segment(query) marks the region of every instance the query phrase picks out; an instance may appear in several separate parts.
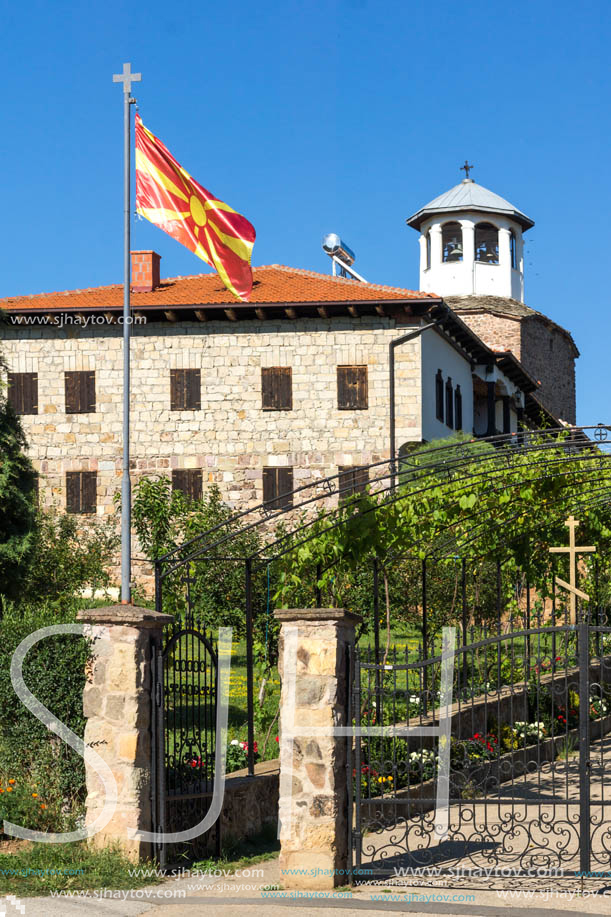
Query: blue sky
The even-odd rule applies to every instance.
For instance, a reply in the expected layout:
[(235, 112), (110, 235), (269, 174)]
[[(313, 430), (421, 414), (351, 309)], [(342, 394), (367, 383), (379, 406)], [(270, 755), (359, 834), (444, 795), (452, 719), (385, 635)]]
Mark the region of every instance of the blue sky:
[[(338, 231), (357, 253), (356, 268), (370, 281), (416, 288), (418, 284), (418, 234), (405, 226), (405, 218), (463, 177), (458, 168), (467, 156), (475, 165), (474, 179), (512, 201), (537, 222), (526, 238), (526, 301), (572, 331), (583, 356), (578, 362), (578, 419), (580, 423), (611, 422), (607, 393), (609, 387), (609, 144), (610, 139), (608, 46), (610, 41), (611, 5), (600, 0), (575, 5), (564, 0), (517, 0), (513, 3), (338, 0), (257, 4), (243, 0), (222, 4), (105, 1), (99, 4), (38, 1), (3, 5), (2, 120), (0, 156), (4, 210), (0, 296), (120, 282), (122, 259), (122, 93), (111, 77), (128, 59), (144, 76), (136, 91), (142, 118), (199, 181), (249, 217), (258, 231), (253, 264), (281, 263), (328, 272), (330, 265), (319, 244), (324, 231)], [(161, 252), (163, 276), (197, 273), (207, 267), (155, 227), (136, 221), (131, 246)]]

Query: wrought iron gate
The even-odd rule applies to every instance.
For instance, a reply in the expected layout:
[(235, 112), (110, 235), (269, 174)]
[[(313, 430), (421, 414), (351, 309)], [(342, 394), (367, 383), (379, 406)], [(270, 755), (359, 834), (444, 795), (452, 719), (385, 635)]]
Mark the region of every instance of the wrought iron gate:
[[(214, 646), (204, 631), (190, 616), (184, 624), (178, 622), (166, 632), (164, 646), (154, 646), (152, 690), (152, 797), (153, 831), (157, 833), (178, 832), (194, 826), (204, 818), (210, 806), (214, 789), (218, 663)], [(190, 858), (220, 853), (220, 819), (211, 831), (184, 845), (169, 845), (162, 841), (155, 843), (155, 854), (162, 868), (186, 853)]]
[(572, 877), (611, 869), (611, 627), (602, 625), (598, 614), (596, 622), (492, 632), (480, 631), (472, 641), (455, 649), (450, 759), (449, 832), (440, 839), (435, 832), (438, 739), (424, 735), (378, 737), (367, 734), (367, 726), (430, 727), (439, 722), (440, 655), (428, 659), (398, 658), (396, 650), (385, 665), (369, 650), (355, 653), (351, 697), (352, 722), (365, 733), (348, 742), (350, 835), (354, 876), (463, 874), (533, 876), (552, 874)]

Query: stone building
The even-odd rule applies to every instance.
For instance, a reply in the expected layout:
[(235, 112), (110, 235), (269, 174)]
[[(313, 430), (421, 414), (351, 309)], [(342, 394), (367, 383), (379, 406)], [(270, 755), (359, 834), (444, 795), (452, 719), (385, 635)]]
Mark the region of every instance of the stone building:
[(408, 219), (407, 224), (420, 232), (420, 290), (427, 292), (435, 291), (494, 351), (510, 351), (540, 384), (538, 398), (551, 414), (570, 423), (576, 421), (575, 362), (579, 352), (569, 332), (524, 302), (524, 252), (523, 233), (534, 227), (534, 222), (510, 203), (467, 177), (462, 182), (436, 198)]
[[(408, 330), (438, 318), (439, 324), (396, 350), (396, 447), (446, 436), (458, 429), (479, 434), (515, 430), (521, 416), (537, 417), (536, 383), (511, 354), (493, 352), (438, 296), (273, 265), (255, 268), (252, 302), (237, 303), (214, 274), (160, 280), (158, 255), (152, 252), (133, 253), (132, 422), (132, 459), (134, 475), (161, 473), (171, 475), (175, 487), (197, 496), (210, 481), (218, 483), (226, 500), (235, 506), (288, 499), (284, 494), (313, 479), (339, 473), (346, 492), (364, 486), (366, 474), (361, 467), (389, 456), (389, 342)], [(113, 511), (113, 496), (120, 484), (122, 437), (122, 286), (8, 298), (0, 301), (8, 319), (0, 327), (0, 345), (9, 369), (9, 396), (22, 417), (33, 460), (41, 476), (46, 496), (75, 513), (104, 515)]]

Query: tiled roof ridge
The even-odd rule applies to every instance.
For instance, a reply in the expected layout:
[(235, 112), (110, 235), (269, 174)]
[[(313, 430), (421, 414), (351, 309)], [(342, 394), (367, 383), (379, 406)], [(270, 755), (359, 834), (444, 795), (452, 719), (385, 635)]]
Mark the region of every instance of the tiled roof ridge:
[[(64, 296), (68, 297), (76, 294), (91, 293), (118, 290), (122, 288), (122, 282), (92, 287), (42, 292), (33, 294), (19, 294), (0, 298), (0, 302), (9, 303), (20, 300), (31, 300), (49, 297)], [(363, 282), (350, 278), (345, 278), (303, 268), (298, 268), (279, 264), (255, 265), (253, 269), (256, 278), (256, 272), (263, 270), (275, 270), (290, 274), (296, 274), (342, 284), (352, 284), (356, 287), (362, 286)], [(439, 298), (435, 294), (412, 290), (395, 286), (366, 282), (366, 286), (371, 289), (420, 296), (424, 298)], [(219, 279), (216, 273), (199, 273), (191, 275), (178, 275), (171, 277), (164, 277), (160, 279), (160, 287), (178, 281), (204, 278)], [(131, 295), (139, 296), (138, 292)]]

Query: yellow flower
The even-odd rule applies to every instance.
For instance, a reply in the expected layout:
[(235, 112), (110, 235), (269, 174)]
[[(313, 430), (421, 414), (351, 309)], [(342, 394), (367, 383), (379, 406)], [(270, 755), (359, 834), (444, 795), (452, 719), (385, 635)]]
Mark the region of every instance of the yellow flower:
[(7, 787), (6, 792), (12, 792), (12, 787)]
[(38, 794), (37, 793), (33, 793), (31, 794), (33, 798), (37, 798), (38, 796)]
[(3, 793), (4, 791), (4, 789), (2, 788), (0, 788), (0, 793)]
[(15, 784), (15, 779), (9, 779), (8, 782), (9, 785), (11, 785)]

